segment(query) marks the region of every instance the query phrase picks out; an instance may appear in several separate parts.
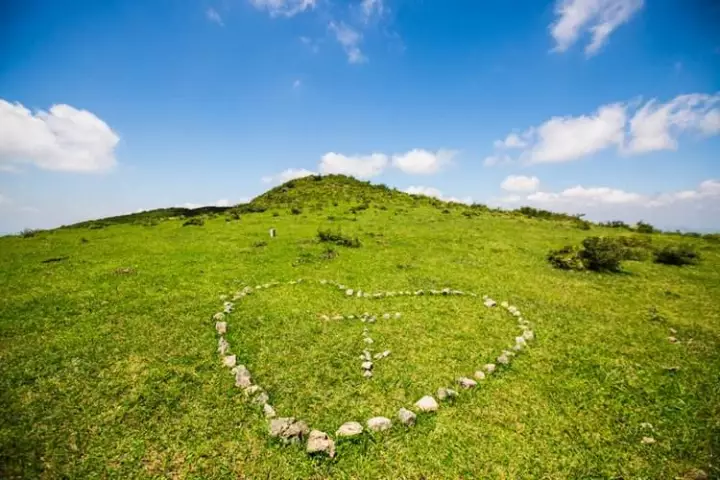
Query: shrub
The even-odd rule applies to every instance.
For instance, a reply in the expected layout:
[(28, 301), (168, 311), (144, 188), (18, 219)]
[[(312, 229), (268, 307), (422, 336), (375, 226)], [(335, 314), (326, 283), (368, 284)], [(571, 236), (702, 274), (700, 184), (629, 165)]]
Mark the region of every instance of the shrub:
[(622, 251), (623, 260), (628, 260), (643, 261), (648, 259), (652, 251), (652, 245), (650, 237), (640, 236), (618, 236), (611, 239), (618, 244)]
[(202, 226), (204, 225), (204, 221), (202, 218), (198, 217), (194, 217), (185, 221), (182, 226)]
[(27, 228), (25, 229), (24, 229), (19, 233), (20, 237), (25, 238), (31, 238), (36, 236), (40, 231), (41, 230), (35, 229), (31, 229)]
[(228, 222), (233, 221), (238, 221), (241, 219), (240, 214), (236, 211), (230, 211), (226, 217), (226, 221)]
[(704, 239), (711, 242), (720, 242), (720, 234), (716, 233), (712, 233), (714, 234), (707, 234), (703, 235), (703, 239)]
[(442, 212), (444, 214), (449, 214), (451, 213), (450, 210), (446, 209), (443, 209)]
[(353, 248), (357, 248), (361, 246), (360, 240), (356, 237), (351, 237), (343, 235), (340, 231), (336, 232), (329, 230), (319, 230), (317, 235), (320, 242), (333, 243), (337, 245)]
[(616, 221), (612, 221), (604, 222), (599, 223), (600, 226), (610, 228), (618, 228), (630, 230), (631, 229), (630, 225), (629, 225), (624, 222), (615, 220)]
[(579, 249), (572, 246), (566, 246), (558, 250), (550, 251), (547, 257), (549, 263), (556, 268), (567, 270), (575, 270), (579, 271), (585, 268), (582, 260), (579, 255)]
[(576, 227), (581, 230), (585, 230), (586, 231), (591, 229), (591, 223), (588, 221), (580, 219), (578, 219), (576, 223)]
[(651, 234), (656, 232), (657, 231), (651, 224), (641, 221), (639, 221), (636, 225), (636, 231), (639, 233)]
[(268, 245), (268, 242), (266, 241), (256, 241), (253, 243), (253, 247), (259, 248), (264, 247)]
[(595, 271), (603, 271), (616, 272), (620, 270), (620, 263), (623, 259), (623, 248), (619, 243), (610, 238), (604, 237), (589, 237), (582, 241), (583, 249), (579, 252), (579, 256), (585, 268)]
[(273, 212), (272, 216), (275, 217), (279, 217), (280, 215), (280, 213), (278, 212)]
[(678, 245), (676, 246), (669, 246), (659, 249), (654, 252), (654, 259), (655, 263), (678, 266), (687, 265), (693, 265), (698, 263), (700, 259), (699, 255), (690, 245)]
[(369, 208), (369, 204), (365, 203), (364, 204), (358, 205), (353, 207), (349, 209), (349, 213), (356, 214)]
[(103, 229), (109, 226), (109, 224), (104, 222), (90, 222), (87, 226), (87, 228), (92, 230), (99, 229)]
[(329, 247), (323, 251), (320, 256), (322, 259), (327, 260), (331, 260), (338, 256), (339, 255), (335, 249), (331, 247)]
[(303, 212), (302, 211), (301, 209), (297, 207), (293, 207), (291, 210), (291, 213), (294, 215), (299, 215)]

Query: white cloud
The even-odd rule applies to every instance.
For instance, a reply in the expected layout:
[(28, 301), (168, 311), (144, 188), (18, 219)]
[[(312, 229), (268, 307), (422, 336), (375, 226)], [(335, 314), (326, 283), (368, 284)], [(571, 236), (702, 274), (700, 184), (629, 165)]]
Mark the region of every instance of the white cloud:
[(382, 17), (384, 10), (384, 5), (383, 0), (362, 0), (360, 5), (363, 17), (366, 23), (376, 15)]
[(583, 115), (578, 117), (554, 117), (531, 131), (535, 142), (530, 149), (528, 159), (530, 163), (547, 163), (571, 161), (597, 152), (612, 146), (622, 146), (624, 139), (624, 131), (626, 120), (625, 106), (618, 104), (601, 106), (595, 114), (588, 116)]
[(642, 194), (609, 187), (599, 186), (586, 187), (579, 185), (556, 192), (547, 191), (496, 199), (493, 203), (505, 206), (517, 207), (523, 205), (528, 205), (550, 210), (574, 214), (585, 213), (590, 218), (596, 220), (621, 220), (631, 223), (641, 220), (647, 220), (663, 228), (678, 228), (695, 229), (720, 228), (720, 180), (710, 179), (700, 183), (695, 189), (653, 194)]
[(414, 149), (403, 154), (393, 155), (392, 162), (395, 167), (406, 173), (413, 174), (432, 174), (437, 172), (450, 162), (457, 152), (452, 150), (439, 150), (436, 152), (432, 152), (422, 149)]
[(641, 153), (659, 150), (675, 150), (677, 146), (677, 136), (684, 131), (694, 131), (706, 135), (715, 135), (720, 133), (720, 110), (716, 107), (720, 102), (720, 94), (711, 95), (701, 94), (680, 95), (666, 104), (658, 104), (655, 99), (650, 101), (636, 112), (630, 122), (630, 133), (631, 137), (627, 151), (631, 153)]
[(208, 20), (220, 26), (224, 26), (224, 23), (222, 18), (220, 14), (213, 8), (208, 8), (206, 11), (206, 16)]
[(292, 169), (287, 169), (280, 173), (276, 175), (272, 176), (267, 176), (261, 178), (264, 183), (284, 183), (291, 180), (305, 177), (313, 175), (317, 175), (317, 173), (306, 169), (294, 169), (290, 168)]
[(407, 194), (415, 195), (419, 195), (431, 197), (447, 202), (451, 202), (468, 204), (472, 204), (472, 198), (470, 197), (460, 198), (451, 196), (447, 196), (443, 195), (439, 189), (433, 187), (419, 186), (411, 186), (404, 190)]
[(226, 199), (221, 199), (211, 203), (197, 203), (187, 202), (176, 206), (180, 208), (195, 209), (209, 206), (222, 207), (227, 207), (231, 206), (231, 202)]
[(260, 10), (267, 10), (271, 16), (283, 16), (290, 17), (308, 10), (312, 10), (316, 5), (316, 0), (249, 0), (254, 7)]
[(338, 24), (332, 21), (328, 25), (328, 29), (335, 35), (336, 39), (341, 45), (345, 51), (349, 63), (354, 64), (363, 63), (367, 61), (367, 57), (362, 52), (359, 47), (359, 45), (362, 40), (362, 36), (360, 33), (343, 23)]
[(523, 192), (534, 191), (538, 189), (540, 183), (538, 178), (534, 176), (530, 177), (526, 176), (509, 175), (501, 184), (501, 188), (506, 191), (513, 192)]
[(499, 149), (505, 149), (522, 148), (527, 145), (527, 141), (525, 140), (515, 133), (511, 133), (503, 140), (499, 140), (495, 141), (494, 146)]
[(30, 163), (42, 169), (62, 171), (89, 172), (107, 171), (116, 165), (115, 150), (119, 137), (106, 123), (89, 111), (77, 109), (71, 106), (63, 104), (53, 105), (48, 112), (40, 111), (33, 113), (19, 103), (12, 104), (0, 98), (0, 164), (5, 170), (13, 168), (13, 164)]
[(323, 174), (341, 174), (350, 175), (359, 178), (370, 178), (379, 175), (389, 165), (389, 160), (387, 155), (379, 153), (374, 153), (370, 155), (360, 156), (361, 155), (348, 156), (332, 152), (323, 155), (319, 167), (319, 171)]
[(300, 36), (299, 39), (302, 43), (308, 47), (313, 53), (317, 53), (319, 50), (319, 48), (321, 40), (316, 39), (316, 40), (310, 38), (305, 36)]
[(575, 43), (583, 33), (589, 33), (591, 37), (590, 43), (585, 47), (585, 53), (589, 56), (596, 54), (604, 45), (613, 31), (626, 22), (643, 7), (643, 0), (557, 0), (555, 8), (556, 20), (550, 27), (551, 34), (555, 41), (555, 51), (563, 52)]
[(602, 106), (595, 112), (589, 115), (554, 117), (535, 127), (530, 127), (520, 136), (511, 133), (506, 139), (494, 141), (495, 153), (484, 160), (486, 167), (513, 161), (504, 151), (509, 148), (520, 148), (519, 159), (528, 163), (555, 163), (572, 161), (611, 148), (622, 154), (633, 155), (659, 150), (672, 150), (677, 148), (680, 134), (693, 132), (700, 136), (720, 135), (720, 94), (695, 94), (681, 95), (665, 103), (659, 103), (654, 99), (641, 104), (629, 104), (615, 103)]
[(484, 166), (491, 167), (500, 165), (504, 165), (513, 163), (513, 159), (509, 155), (505, 154), (498, 154), (492, 155), (486, 157), (483, 162)]

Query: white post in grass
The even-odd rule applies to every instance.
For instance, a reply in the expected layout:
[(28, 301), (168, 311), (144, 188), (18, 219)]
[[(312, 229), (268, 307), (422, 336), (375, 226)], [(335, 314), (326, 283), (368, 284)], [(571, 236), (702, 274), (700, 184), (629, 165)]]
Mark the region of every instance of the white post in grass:
[(269, 232), (269, 236), (272, 238), (274, 238), (276, 235), (276, 230), (274, 228), (270, 228)]

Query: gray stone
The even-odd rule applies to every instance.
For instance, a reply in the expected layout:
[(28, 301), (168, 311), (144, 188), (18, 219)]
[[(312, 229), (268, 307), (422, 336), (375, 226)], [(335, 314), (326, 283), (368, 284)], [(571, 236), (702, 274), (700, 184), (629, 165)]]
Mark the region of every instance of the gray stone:
[(527, 341), (531, 341), (535, 338), (532, 330), (527, 330), (523, 332), (523, 336)]
[(223, 365), (226, 367), (231, 368), (235, 367), (236, 363), (236, 355), (228, 355), (230, 356), (225, 356), (223, 359)]
[(391, 317), (392, 316), (388, 313), (384, 313), (386, 314), (383, 314), (383, 319), (390, 319)]
[(308, 436), (307, 447), (307, 454), (324, 454), (332, 458), (335, 456), (335, 446), (334, 442), (326, 433), (316, 430), (312, 430)]
[(496, 369), (496, 365), (491, 363), (484, 365), (484, 369), (488, 374), (492, 374)]
[(363, 374), (364, 377), (366, 378), (370, 378), (374, 375), (373, 374), (371, 370), (365, 370)]
[(221, 312), (219, 312), (213, 315), (213, 319), (217, 321), (221, 321), (224, 319), (225, 315), (225, 313)]
[(436, 394), (439, 400), (443, 401), (448, 400), (450, 400), (456, 398), (458, 394), (455, 390), (447, 388), (439, 388)]
[(274, 418), (276, 417), (276, 413), (273, 407), (270, 405), (266, 403), (263, 407), (263, 411), (266, 418)]
[(416, 420), (416, 414), (409, 410), (404, 408), (401, 408), (398, 413), (398, 418), (401, 424), (408, 426), (414, 425)]
[(474, 373), (474, 377), (478, 380), (482, 381), (483, 380), (487, 377), (486, 376), (485, 372), (479, 370)]
[(221, 355), (225, 355), (229, 350), (229, 344), (225, 338), (224, 337), (220, 337), (218, 341), (218, 351)]
[(497, 357), (496, 362), (503, 365), (508, 365), (510, 362), (510, 360), (506, 353), (504, 353), (498, 357)]
[(292, 417), (288, 417), (284, 418), (278, 418), (270, 420), (270, 425), (269, 432), (271, 437), (276, 438), (280, 438), (283, 443), (299, 443), (310, 431), (306, 423), (302, 421), (296, 421), (296, 419)]
[(377, 432), (381, 432), (389, 429), (393, 426), (391, 420), (385, 417), (373, 417), (367, 421), (367, 428), (372, 431)]
[(222, 321), (224, 322), (216, 322), (215, 327), (218, 334), (223, 335), (227, 333), (227, 322)]
[(346, 422), (336, 431), (336, 436), (341, 437), (351, 437), (359, 435), (363, 432), (363, 426), (358, 422)]
[(425, 412), (433, 412), (437, 411), (438, 407), (438, 403), (433, 397), (428, 395), (423, 397), (415, 403), (415, 407), (419, 409), (420, 411)]
[(468, 389), (469, 389), (473, 388), (477, 386), (477, 382), (476, 381), (466, 377), (462, 377), (457, 379), (457, 383), (459, 384), (461, 388)]
[(265, 405), (269, 400), (269, 396), (265, 391), (261, 391), (251, 399), (252, 403), (258, 405)]
[(237, 387), (244, 388), (251, 387), (252, 383), (251, 375), (248, 369), (243, 365), (238, 365), (232, 370), (235, 375), (235, 384)]

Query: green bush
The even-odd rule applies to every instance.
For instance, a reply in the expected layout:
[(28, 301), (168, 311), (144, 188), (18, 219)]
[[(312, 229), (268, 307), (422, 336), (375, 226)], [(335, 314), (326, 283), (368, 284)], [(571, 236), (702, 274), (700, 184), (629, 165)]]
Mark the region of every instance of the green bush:
[(291, 210), (291, 214), (295, 215), (299, 215), (302, 214), (302, 210), (301, 209), (297, 207), (293, 207)]
[(576, 223), (576, 227), (581, 230), (585, 230), (586, 231), (591, 229), (591, 224), (588, 220), (578, 219)]
[(550, 251), (547, 257), (548, 262), (554, 267), (565, 270), (575, 270), (580, 271), (585, 269), (583, 262), (579, 255), (579, 249), (572, 246), (566, 246), (558, 250)]
[(41, 230), (35, 229), (31, 229), (27, 228), (25, 229), (24, 229), (19, 233), (20, 237), (25, 238), (31, 238), (36, 236), (40, 231)]
[(343, 235), (340, 231), (336, 232), (329, 230), (319, 230), (317, 235), (320, 242), (332, 243), (337, 245), (342, 246), (353, 248), (357, 248), (362, 245), (357, 237), (351, 237)]
[(643, 261), (648, 259), (652, 252), (652, 243), (650, 237), (637, 235), (635, 236), (627, 236), (609, 237), (619, 245), (622, 250), (623, 260), (628, 260)]
[(182, 226), (202, 226), (204, 225), (204, 221), (202, 218), (198, 217), (194, 217), (185, 221)]
[(656, 233), (657, 231), (651, 224), (641, 221), (639, 221), (636, 226), (635, 228), (638, 233), (642, 233), (649, 234)]
[(603, 227), (612, 228), (617, 228), (621, 229), (632, 230), (631, 229), (630, 225), (626, 224), (625, 222), (619, 221), (615, 220), (617, 221), (613, 221), (603, 222), (599, 223), (599, 226)]
[(690, 245), (677, 245), (675, 246), (667, 246), (657, 250), (654, 253), (654, 259), (655, 263), (678, 266), (687, 265), (693, 265), (698, 263), (700, 259), (699, 255)]
[(623, 248), (618, 242), (611, 238), (603, 237), (589, 237), (582, 241), (582, 249), (579, 253), (580, 258), (585, 268), (595, 271), (601, 271), (616, 272), (620, 270), (620, 263), (623, 259)]

